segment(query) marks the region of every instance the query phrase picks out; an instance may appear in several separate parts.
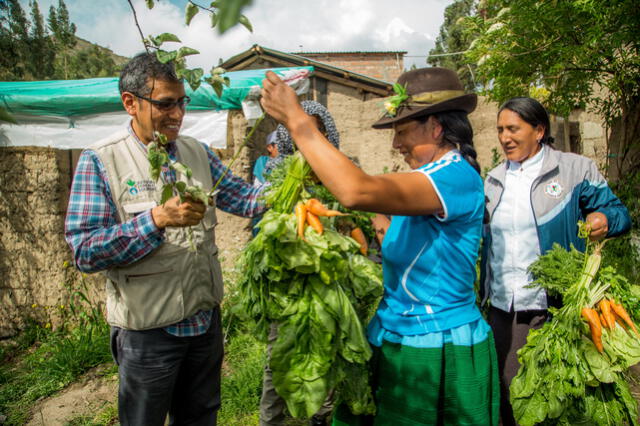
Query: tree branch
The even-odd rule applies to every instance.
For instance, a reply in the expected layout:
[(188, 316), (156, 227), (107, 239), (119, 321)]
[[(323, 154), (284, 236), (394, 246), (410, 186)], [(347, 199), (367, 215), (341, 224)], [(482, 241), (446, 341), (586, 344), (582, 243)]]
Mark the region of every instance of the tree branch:
[(132, 11), (134, 18), (135, 24), (138, 30), (141, 37), (141, 39), (147, 53), (149, 53), (149, 48), (146, 42), (145, 43), (145, 38), (142, 31), (137, 18), (137, 14), (131, 0), (128, 0), (128, 2), (132, 10)]
[(194, 2), (195, 1), (189, 0), (188, 1), (188, 2), (199, 8), (203, 10), (205, 10), (209, 12), (213, 12), (214, 10), (212, 8), (208, 8), (199, 4)]

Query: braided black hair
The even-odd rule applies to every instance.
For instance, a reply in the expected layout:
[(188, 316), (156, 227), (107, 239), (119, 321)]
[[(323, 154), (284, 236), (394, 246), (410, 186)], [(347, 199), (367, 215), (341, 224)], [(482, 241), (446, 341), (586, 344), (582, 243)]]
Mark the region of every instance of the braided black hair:
[[(481, 172), (480, 166), (477, 160), (477, 154), (473, 142), (473, 130), (468, 118), (467, 113), (463, 111), (454, 110), (437, 113), (433, 115), (443, 128), (443, 144), (450, 144), (456, 147), (460, 152), (465, 160), (480, 174)], [(417, 121), (423, 123), (427, 122), (429, 115), (417, 118)]]

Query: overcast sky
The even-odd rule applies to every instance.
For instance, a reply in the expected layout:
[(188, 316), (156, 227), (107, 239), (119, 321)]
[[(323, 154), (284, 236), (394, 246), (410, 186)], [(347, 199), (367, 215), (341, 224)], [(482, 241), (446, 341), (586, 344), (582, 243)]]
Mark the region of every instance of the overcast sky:
[[(433, 46), (443, 20), (444, 9), (452, 0), (255, 0), (252, 6), (244, 11), (255, 28), (252, 34), (240, 25), (221, 36), (210, 28), (208, 16), (201, 12), (196, 16), (188, 27), (183, 23), (186, 0), (160, 0), (152, 10), (147, 9), (144, 0), (133, 0), (144, 35), (168, 32), (176, 34), (185, 45), (199, 50), (201, 54), (189, 58), (188, 65), (204, 67), (206, 73), (221, 58), (225, 60), (248, 49), (254, 44), (286, 52), (308, 51), (407, 51), (405, 69), (415, 63), (418, 67), (426, 65), (425, 57)], [(131, 8), (126, 0), (103, 0), (99, 2), (83, 0), (65, 0), (72, 20), (77, 26), (77, 36), (106, 47), (123, 56), (131, 56), (143, 49), (139, 34), (134, 24)], [(46, 19), (50, 4), (57, 4), (58, 0), (38, 0), (41, 10)], [(23, 6), (28, 14), (28, 1), (22, 0)], [(209, 1), (195, 0), (201, 4), (208, 5)]]

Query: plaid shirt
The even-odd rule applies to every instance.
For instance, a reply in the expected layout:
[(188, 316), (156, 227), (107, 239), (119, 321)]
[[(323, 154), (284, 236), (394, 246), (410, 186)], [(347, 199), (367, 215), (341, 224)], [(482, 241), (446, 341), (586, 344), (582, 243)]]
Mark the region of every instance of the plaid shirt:
[[(65, 237), (72, 250), (77, 267), (84, 272), (97, 272), (117, 266), (125, 266), (143, 258), (164, 243), (164, 230), (158, 229), (152, 219), (151, 210), (143, 212), (127, 222), (118, 223), (116, 206), (113, 201), (106, 171), (95, 151), (89, 149), (82, 152), (77, 165), (71, 189), (65, 225)], [(252, 217), (262, 212), (264, 207), (258, 199), (264, 187), (254, 187), (231, 173), (227, 173), (218, 187), (219, 191), (216, 200), (217, 207), (226, 212), (246, 217)], [(210, 325), (212, 311), (200, 311), (193, 316), (175, 324), (165, 327), (166, 332), (178, 336), (195, 336), (205, 333)], [(207, 153), (213, 182), (217, 181), (226, 168), (215, 154), (203, 144)], [(176, 182), (176, 171), (163, 167), (162, 176), (165, 182)], [(170, 142), (167, 150), (172, 161), (176, 160), (177, 148), (175, 142)], [(130, 134), (142, 145), (129, 126)]]

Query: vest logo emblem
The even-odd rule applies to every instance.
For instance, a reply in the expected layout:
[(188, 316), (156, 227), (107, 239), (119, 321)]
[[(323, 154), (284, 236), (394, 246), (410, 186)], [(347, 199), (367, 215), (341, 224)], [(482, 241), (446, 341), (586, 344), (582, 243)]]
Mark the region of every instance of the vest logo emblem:
[(545, 193), (551, 197), (556, 198), (560, 197), (563, 191), (563, 189), (560, 183), (556, 181), (551, 181), (553, 182), (548, 183), (545, 188)]
[(156, 184), (151, 180), (145, 180), (138, 182), (130, 179), (125, 182), (128, 187), (128, 192), (133, 196), (138, 195), (140, 191), (153, 192), (156, 190)]
[(130, 179), (125, 183), (129, 186), (128, 192), (132, 195), (137, 195), (139, 191), (138, 190), (136, 187), (136, 182)]

